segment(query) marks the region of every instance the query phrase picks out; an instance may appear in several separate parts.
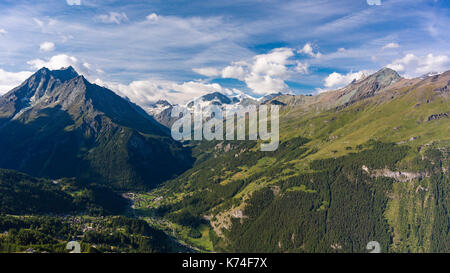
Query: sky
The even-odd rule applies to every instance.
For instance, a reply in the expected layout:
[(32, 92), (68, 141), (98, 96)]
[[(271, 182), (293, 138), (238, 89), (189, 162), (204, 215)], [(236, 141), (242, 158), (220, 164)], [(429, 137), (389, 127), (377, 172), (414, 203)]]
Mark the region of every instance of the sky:
[(3, 94), (19, 84), (41, 67), (57, 69), (71, 65), (89, 80), (112, 90), (143, 106), (160, 99), (166, 99), (173, 103), (184, 103), (190, 99), (215, 91), (231, 95), (244, 93), (256, 97), (278, 92), (297, 94), (316, 94), (339, 88), (356, 79), (388, 66), (403, 76), (409, 78), (432, 72), (442, 72), (450, 69), (450, 0), (307, 0), (303, 1), (275, 0), (239, 0), (217, 1), (178, 0), (128, 1), (61, 0), (39, 1), (1, 0), (0, 5), (0, 94)]

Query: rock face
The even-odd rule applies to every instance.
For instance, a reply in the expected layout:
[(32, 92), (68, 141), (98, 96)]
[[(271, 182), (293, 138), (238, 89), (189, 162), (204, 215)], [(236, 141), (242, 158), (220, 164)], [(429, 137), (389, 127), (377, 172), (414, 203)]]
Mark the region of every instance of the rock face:
[(427, 175), (423, 173), (417, 173), (402, 171), (394, 171), (384, 168), (386, 169), (378, 169), (370, 170), (367, 166), (363, 165), (362, 169), (371, 176), (374, 177), (388, 177), (400, 182), (409, 182), (415, 179), (426, 177)]
[(160, 113), (169, 108), (172, 108), (173, 106), (172, 104), (165, 100), (159, 100), (147, 106), (145, 109), (147, 112), (148, 113), (153, 116), (156, 115), (160, 114)]
[(65, 69), (51, 71), (45, 68), (41, 69), (23, 83), (0, 98), (0, 153), (0, 167), (18, 170), (34, 176), (51, 178), (76, 177), (82, 181), (109, 184), (117, 188), (142, 188), (151, 187), (189, 167), (191, 163), (190, 152), (186, 150), (178, 143), (172, 140), (167, 129), (152, 118), (141, 108), (129, 102), (107, 89), (90, 83), (82, 76), (78, 75), (74, 69), (70, 67)]
[(145, 108), (145, 109), (149, 115), (150, 115), (157, 121), (161, 124), (165, 126), (170, 128), (170, 126), (174, 123), (176, 119), (172, 118), (171, 115), (172, 110), (174, 106), (169, 102), (165, 100), (158, 100), (158, 101), (146, 107)]
[(350, 103), (362, 100), (363, 99), (374, 96), (375, 93), (391, 85), (401, 79), (397, 72), (391, 69), (387, 68), (383, 68), (377, 72), (359, 81), (355, 81), (346, 88), (351, 96), (349, 100)]
[(335, 108), (337, 107), (344, 108), (352, 104), (370, 97), (374, 97), (375, 95), (388, 89), (398, 82), (402, 80), (396, 71), (388, 68), (383, 68), (375, 73), (358, 80), (353, 80), (351, 83), (344, 87), (336, 90), (332, 90), (315, 95), (302, 95), (280, 94), (267, 100), (266, 103), (273, 102), (276, 104), (285, 106), (302, 107), (306, 111), (313, 109), (317, 109), (322, 110)]

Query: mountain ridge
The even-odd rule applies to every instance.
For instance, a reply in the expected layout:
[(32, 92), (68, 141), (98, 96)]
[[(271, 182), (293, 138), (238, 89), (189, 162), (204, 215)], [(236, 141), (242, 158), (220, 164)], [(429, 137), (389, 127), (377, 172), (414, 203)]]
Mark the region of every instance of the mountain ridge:
[(119, 188), (153, 186), (190, 165), (189, 151), (170, 138), (168, 129), (157, 122), (138, 106), (127, 101), (110, 90), (91, 83), (70, 67), (62, 70), (41, 69), (19, 86), (0, 98), (0, 136), (5, 140), (0, 145), (3, 156), (0, 160), (0, 167), (15, 169), (32, 175), (53, 178), (64, 176), (74, 176), (86, 181), (94, 181), (98, 183), (108, 183)]
[[(146, 200), (139, 209), (144, 217), (149, 213), (155, 213), (168, 222), (168, 226), (181, 225), (176, 231), (180, 237), (185, 230), (195, 229), (209, 235), (202, 236), (201, 245), (208, 246), (207, 251), (263, 252), (364, 252), (368, 242), (375, 239), (380, 243), (383, 252), (449, 252), (450, 234), (448, 230), (449, 187), (450, 99), (450, 71), (422, 79), (399, 79), (391, 70), (383, 70), (378, 74), (352, 83), (346, 87), (314, 96), (283, 95), (274, 99), (285, 104), (280, 109), (280, 146), (275, 152), (260, 152), (258, 141), (234, 141), (192, 142), (193, 152), (197, 159), (193, 168), (148, 193), (138, 195), (139, 200)], [(409, 176), (406, 182), (402, 175)]]

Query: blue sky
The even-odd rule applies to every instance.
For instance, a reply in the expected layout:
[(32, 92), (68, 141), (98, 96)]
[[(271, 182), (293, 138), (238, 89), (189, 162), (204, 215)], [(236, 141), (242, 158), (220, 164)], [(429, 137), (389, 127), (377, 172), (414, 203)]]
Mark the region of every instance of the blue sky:
[(166, 98), (173, 102), (182, 103), (190, 98), (214, 91), (235, 94), (242, 92), (255, 96), (281, 91), (297, 94), (322, 92), (340, 87), (355, 79), (386, 66), (396, 69), (404, 77), (414, 77), (430, 72), (441, 72), (450, 68), (450, 0), (350, 0), (346, 1), (332, 0), (282, 1), (262, 0), (198, 1), (194, 0), (122, 1), (65, 0), (55, 1), (0, 1), (0, 93), (4, 93), (21, 82), (34, 71), (43, 66), (55, 69), (71, 65), (93, 82), (104, 85), (142, 105), (160, 98)]

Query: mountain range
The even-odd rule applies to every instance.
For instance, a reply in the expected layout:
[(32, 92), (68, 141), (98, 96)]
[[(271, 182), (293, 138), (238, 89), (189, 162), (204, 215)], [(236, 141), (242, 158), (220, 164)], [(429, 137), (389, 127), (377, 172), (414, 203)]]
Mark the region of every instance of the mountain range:
[[(284, 94), (282, 92), (269, 94), (259, 98), (255, 98), (244, 93), (237, 95), (230, 96), (217, 92), (213, 92), (190, 100), (185, 105), (177, 105), (175, 106), (183, 107), (189, 110), (192, 110), (196, 107), (200, 107), (204, 109), (209, 106), (215, 105), (225, 109), (225, 107), (245, 107), (251, 105), (260, 105), (269, 102), (273, 104), (279, 104), (281, 103), (273, 99)], [(170, 128), (176, 119), (171, 117), (172, 108), (176, 105), (172, 104), (166, 100), (159, 100), (154, 103), (148, 105), (145, 108), (148, 114), (155, 118), (160, 123), (165, 126)]]
[(244, 252), (365, 252), (367, 243), (374, 240), (380, 243), (382, 252), (450, 252), (449, 214), (450, 202), (449, 174), (450, 134), (450, 107), (449, 96), (450, 72), (411, 79), (402, 78), (392, 69), (384, 68), (345, 87), (311, 96), (282, 94), (269, 99), (266, 103), (280, 104), (280, 146), (275, 152), (261, 152), (257, 141), (233, 141), (193, 142), (191, 146), (196, 162), (193, 167), (178, 177), (145, 194), (138, 195), (140, 216), (145, 218), (155, 214), (170, 223), (159, 227), (165, 229), (175, 226), (178, 236), (207, 251)]
[[(238, 106), (267, 104), (280, 106), (280, 144), (275, 152), (262, 152), (259, 148), (261, 141), (193, 141), (180, 143), (171, 139), (169, 127), (175, 121), (170, 114), (174, 105), (164, 100), (141, 107), (117, 95), (109, 89), (90, 83), (69, 66), (59, 70), (41, 69), (17, 87), (0, 97), (0, 168), (10, 170), (0, 170), (1, 212), (18, 215), (31, 215), (71, 213), (85, 215), (124, 214), (140, 219), (95, 219), (96, 224), (109, 229), (109, 234), (82, 232), (85, 242), (110, 252), (110, 242), (121, 244), (110, 229), (118, 221), (129, 226), (125, 232), (131, 242), (133, 226), (139, 227), (140, 247), (163, 251), (170, 249), (157, 245), (178, 242), (173, 248), (193, 251), (218, 252), (365, 252), (368, 241), (378, 241), (383, 252), (450, 252), (450, 183), (449, 179), (450, 131), (450, 71), (407, 80), (388, 67), (355, 81), (344, 87), (312, 96), (274, 93), (258, 99), (243, 94), (234, 96), (213, 92), (191, 100), (182, 106), (191, 109), (197, 105)], [(159, 239), (150, 243), (151, 248), (145, 246), (150, 234), (159, 234)], [(0, 227), (11, 227), (13, 220), (0, 218)], [(18, 240), (13, 247), (19, 249), (26, 247)], [(154, 228), (146, 232), (146, 222)], [(17, 202), (18, 197), (31, 202)], [(132, 245), (121, 250), (132, 251)], [(0, 251), (5, 246), (0, 239)]]
[(55, 179), (66, 177), (74, 177), (86, 183), (106, 184), (119, 189), (152, 187), (189, 167), (191, 163), (190, 151), (185, 149), (171, 138), (168, 129), (157, 122), (140, 107), (126, 100), (107, 89), (90, 83), (71, 67), (59, 70), (50, 70), (42, 68), (16, 88), (7, 93), (0, 98), (0, 149), (2, 156), (0, 160), (0, 168), (14, 169), (34, 176)]

